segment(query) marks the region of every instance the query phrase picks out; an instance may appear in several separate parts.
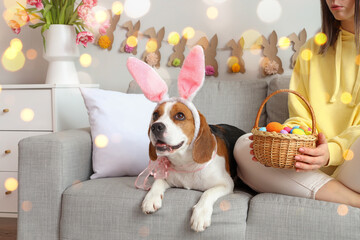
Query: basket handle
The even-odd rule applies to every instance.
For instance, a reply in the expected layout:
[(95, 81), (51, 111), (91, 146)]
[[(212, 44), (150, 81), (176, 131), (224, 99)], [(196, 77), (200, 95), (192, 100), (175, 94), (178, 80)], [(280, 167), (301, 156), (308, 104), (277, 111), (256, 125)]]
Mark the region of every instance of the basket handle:
[(288, 89), (281, 89), (274, 92), (265, 98), (260, 107), (257, 114), (255, 122), (254, 128), (258, 128), (258, 125), (261, 113), (263, 108), (268, 100), (273, 96), (279, 93), (283, 92), (287, 92), (292, 93), (296, 95), (304, 101), (309, 109), (311, 113), (312, 117), (312, 133), (314, 136), (315, 132), (316, 120), (315, 115), (313, 109), (308, 101), (299, 93), (295, 91)]

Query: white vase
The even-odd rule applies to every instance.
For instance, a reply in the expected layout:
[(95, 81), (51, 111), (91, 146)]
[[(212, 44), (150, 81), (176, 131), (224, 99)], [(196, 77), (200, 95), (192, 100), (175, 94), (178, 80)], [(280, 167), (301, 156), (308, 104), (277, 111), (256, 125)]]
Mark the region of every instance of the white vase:
[(74, 26), (71, 25), (53, 24), (45, 32), (45, 40), (46, 50), (44, 49), (43, 57), (49, 62), (46, 79), (45, 83), (50, 84), (78, 84), (79, 80), (74, 61), (79, 57), (79, 50), (76, 44), (76, 34)]

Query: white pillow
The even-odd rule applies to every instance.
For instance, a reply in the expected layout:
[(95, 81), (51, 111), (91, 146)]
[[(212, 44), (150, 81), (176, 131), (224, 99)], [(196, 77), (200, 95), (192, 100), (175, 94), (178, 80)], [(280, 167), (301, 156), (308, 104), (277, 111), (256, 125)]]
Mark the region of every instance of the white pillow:
[[(85, 102), (86, 107), (88, 111), (93, 145), (93, 155), (92, 157), (94, 174), (91, 177), (91, 179), (106, 177), (129, 176), (137, 175), (147, 167), (149, 160), (148, 150), (149, 146), (148, 129), (151, 117), (156, 104), (150, 101), (142, 94), (129, 94), (113, 91), (90, 88), (80, 88), (81, 92)], [(104, 148), (96, 145), (95, 140), (98, 135), (103, 135), (108, 142)]]

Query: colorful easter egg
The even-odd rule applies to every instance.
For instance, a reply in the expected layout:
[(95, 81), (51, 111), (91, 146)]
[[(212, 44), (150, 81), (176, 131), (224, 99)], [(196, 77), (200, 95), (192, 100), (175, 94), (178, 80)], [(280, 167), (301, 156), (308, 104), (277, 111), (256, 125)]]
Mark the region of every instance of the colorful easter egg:
[(270, 122), (266, 127), (267, 131), (270, 132), (276, 132), (278, 133), (284, 128), (283, 125), (278, 122)]
[(305, 131), (309, 131), (309, 128), (306, 126), (302, 126), (304, 125), (300, 126), (300, 130), (301, 129)]
[(293, 128), (288, 127), (284, 127), (283, 131), (284, 130), (287, 131), (289, 134), (292, 129)]
[(262, 131), (266, 132), (267, 131), (266, 127), (262, 127), (258, 129), (260, 130), (258, 131)]
[(303, 129), (297, 128), (292, 130), (292, 134), (303, 135), (305, 135), (305, 131), (301, 130)]
[(311, 135), (313, 133), (310, 131), (305, 131), (306, 136), (307, 135)]
[(284, 130), (279, 131), (281, 132), (279, 133), (288, 134), (290, 133), (288, 132), (287, 131), (283, 129)]

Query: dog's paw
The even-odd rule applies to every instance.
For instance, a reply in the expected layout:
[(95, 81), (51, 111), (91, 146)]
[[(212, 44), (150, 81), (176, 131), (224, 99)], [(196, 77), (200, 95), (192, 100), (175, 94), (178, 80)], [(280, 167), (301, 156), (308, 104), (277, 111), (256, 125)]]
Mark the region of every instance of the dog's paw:
[(142, 210), (145, 214), (149, 214), (154, 212), (161, 208), (162, 204), (162, 201), (163, 195), (159, 195), (147, 194), (145, 198), (142, 203)]
[(191, 226), (192, 229), (197, 232), (201, 232), (211, 225), (211, 219), (212, 211), (213, 211), (212, 207), (199, 206), (195, 205), (193, 208), (193, 211), (190, 222)]

